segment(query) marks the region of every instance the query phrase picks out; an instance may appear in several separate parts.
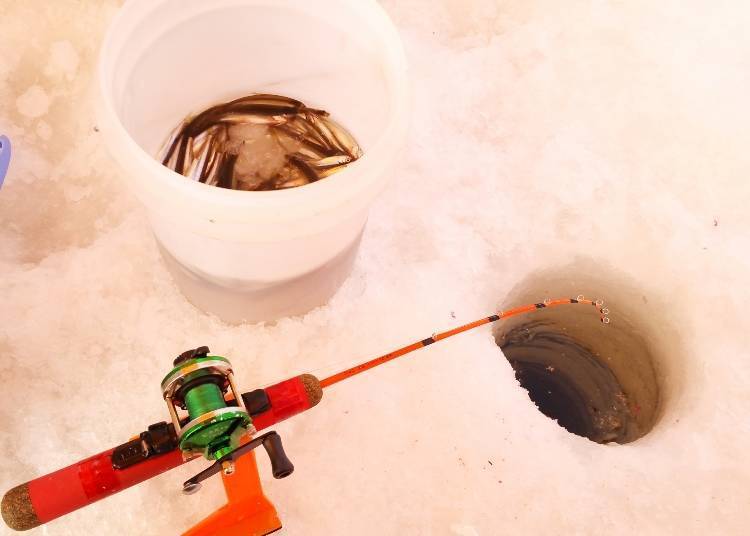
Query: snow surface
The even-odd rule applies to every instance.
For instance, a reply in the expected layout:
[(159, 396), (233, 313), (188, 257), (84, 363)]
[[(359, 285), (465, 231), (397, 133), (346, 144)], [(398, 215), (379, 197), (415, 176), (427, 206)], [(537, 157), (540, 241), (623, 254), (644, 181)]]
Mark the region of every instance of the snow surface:
[[(273, 481), (266, 461), (260, 462), (264, 483), (286, 526), (281, 534), (744, 534), (750, 517), (748, 321), (750, 128), (750, 5), (741, 1), (388, 0), (383, 3), (402, 33), (413, 76), (413, 128), (398, 176), (373, 209), (354, 273), (327, 307), (271, 325), (230, 327), (197, 311), (183, 298), (165, 271), (141, 209), (125, 190), (95, 128), (93, 70), (100, 39), (119, 1), (0, 1), (0, 131), (13, 139), (14, 155), (0, 198), (0, 484), (3, 490), (117, 444), (166, 415), (158, 384), (176, 353), (205, 343), (235, 364), (240, 385), (247, 390), (303, 372), (323, 374), (492, 311), (528, 274), (589, 259), (616, 288), (624, 278), (639, 285), (632, 302), (640, 307), (663, 352), (665, 402), (661, 418), (649, 436), (627, 446), (602, 446), (568, 433), (536, 410), (485, 328), (448, 341), (327, 391), (319, 408), (277, 427), (298, 470), (287, 480)], [(199, 468), (193, 463), (38, 529), (35, 534), (178, 534), (224, 502), (218, 478), (190, 498), (180, 495), (180, 483)]]

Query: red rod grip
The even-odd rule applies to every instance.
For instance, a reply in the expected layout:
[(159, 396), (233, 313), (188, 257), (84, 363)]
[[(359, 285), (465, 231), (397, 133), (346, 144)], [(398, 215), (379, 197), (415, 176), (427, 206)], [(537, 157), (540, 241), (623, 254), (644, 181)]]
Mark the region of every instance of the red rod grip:
[[(2, 501), (2, 516), (8, 525), (15, 530), (26, 530), (47, 522), (149, 479), (185, 463), (179, 449), (150, 458), (124, 469), (113, 469), (111, 457), (113, 448), (79, 462), (16, 487), (6, 493)], [(253, 417), (253, 425), (259, 431), (313, 407), (321, 400), (322, 392), (318, 380), (312, 375), (304, 374), (265, 388), (271, 407), (266, 411)]]
[(183, 464), (184, 460), (179, 449), (147, 459), (142, 462), (122, 470), (117, 470), (112, 467), (111, 455), (114, 449), (110, 449), (87, 459), (31, 481), (28, 484), (29, 497), (39, 523), (44, 523), (144, 481)]

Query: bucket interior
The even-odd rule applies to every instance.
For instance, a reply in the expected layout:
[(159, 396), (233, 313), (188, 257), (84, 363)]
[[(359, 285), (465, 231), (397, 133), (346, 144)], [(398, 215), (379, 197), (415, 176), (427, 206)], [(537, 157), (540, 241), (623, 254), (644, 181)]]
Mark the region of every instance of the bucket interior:
[(318, 2), (314, 13), (305, 3), (236, 1), (212, 2), (210, 6), (192, 0), (178, 3), (165, 2), (147, 13), (133, 11), (126, 13), (121, 21), (122, 29), (115, 41), (116, 53), (109, 69), (114, 106), (129, 135), (149, 154), (156, 155), (170, 132), (187, 114), (199, 112), (213, 104), (257, 92), (274, 93), (299, 99), (311, 106), (325, 109), (353, 134), (365, 151), (383, 134), (392, 110), (388, 58), (377, 23), (364, 18), (362, 10), (340, 1)]

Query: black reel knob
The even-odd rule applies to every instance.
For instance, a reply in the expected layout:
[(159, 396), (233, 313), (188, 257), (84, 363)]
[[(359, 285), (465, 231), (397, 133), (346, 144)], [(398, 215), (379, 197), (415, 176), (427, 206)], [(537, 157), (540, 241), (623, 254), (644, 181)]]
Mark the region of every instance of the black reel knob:
[(280, 435), (274, 433), (266, 436), (263, 441), (263, 445), (269, 457), (271, 463), (273, 476), (277, 479), (282, 479), (292, 474), (294, 470), (294, 466), (287, 456), (284, 450)]

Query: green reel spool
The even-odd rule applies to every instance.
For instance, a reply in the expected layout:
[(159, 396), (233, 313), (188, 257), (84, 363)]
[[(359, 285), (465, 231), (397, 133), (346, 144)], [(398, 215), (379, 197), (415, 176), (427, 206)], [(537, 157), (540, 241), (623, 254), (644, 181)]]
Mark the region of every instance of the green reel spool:
[[(217, 460), (236, 449), (243, 435), (255, 432), (251, 419), (244, 406), (242, 397), (235, 385), (231, 363), (226, 358), (219, 356), (209, 356), (207, 346), (186, 353), (176, 359), (174, 368), (161, 382), (162, 393), (167, 404), (179, 442), (179, 447), (186, 456), (201, 454), (210, 460)], [(177, 408), (187, 411), (188, 421), (182, 425), (178, 415)], [(225, 397), (231, 391), (238, 406), (228, 406)]]

